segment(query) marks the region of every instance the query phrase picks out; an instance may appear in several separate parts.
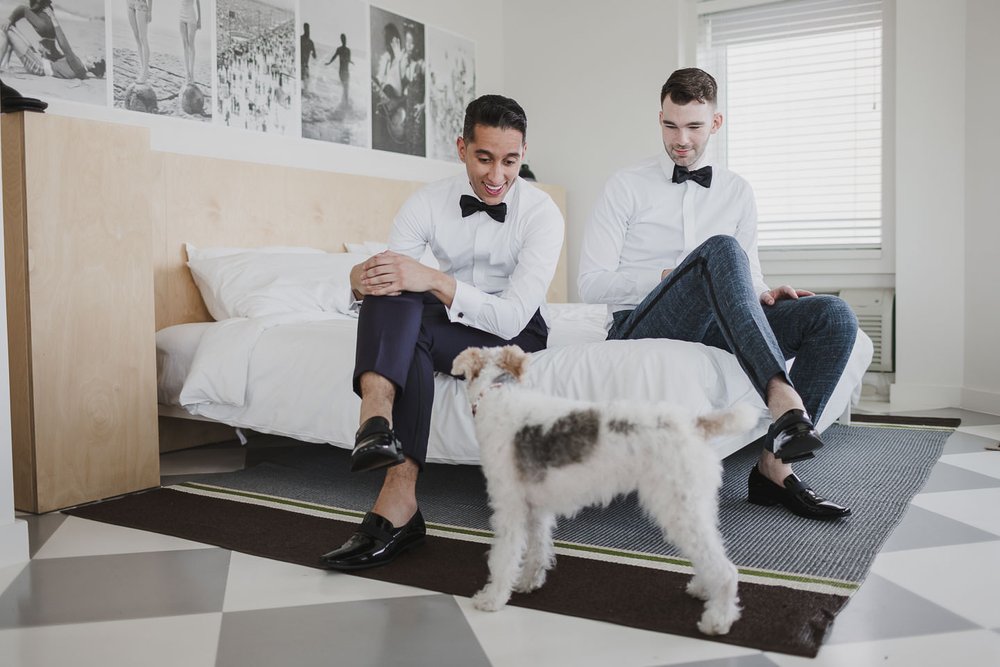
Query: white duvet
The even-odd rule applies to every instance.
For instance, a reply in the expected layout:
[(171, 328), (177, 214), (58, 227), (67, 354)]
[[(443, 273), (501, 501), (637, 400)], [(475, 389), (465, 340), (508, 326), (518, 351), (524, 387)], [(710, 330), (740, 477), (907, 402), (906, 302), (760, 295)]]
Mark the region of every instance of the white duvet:
[[(177, 325), (157, 333), (160, 403), (180, 406), (194, 415), (249, 429), (350, 448), (357, 428), (360, 400), (351, 390), (357, 321), (340, 315), (283, 314), (257, 319), (236, 318), (214, 323)], [(746, 401), (760, 410), (761, 420), (752, 432), (711, 443), (722, 458), (765, 433), (768, 421), (766, 410), (732, 354), (699, 344), (665, 340), (606, 341), (603, 323), (607, 312), (602, 305), (552, 304), (549, 349), (533, 354), (527, 382), (531, 388), (555, 395), (595, 401), (624, 400), (665, 401), (701, 413)], [(437, 374), (427, 460), (460, 463), (478, 463), (479, 457), (464, 382)], [(818, 425), (821, 430), (833, 423), (859, 395), (862, 377), (874, 353), (870, 339), (860, 330), (852, 357)]]

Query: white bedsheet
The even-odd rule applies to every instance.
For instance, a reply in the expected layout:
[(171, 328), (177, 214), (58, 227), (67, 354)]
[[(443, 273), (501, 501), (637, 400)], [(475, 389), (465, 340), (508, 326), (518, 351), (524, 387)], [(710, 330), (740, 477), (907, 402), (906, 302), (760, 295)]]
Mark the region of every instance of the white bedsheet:
[[(191, 414), (246, 428), (350, 448), (357, 428), (360, 399), (351, 391), (357, 320), (335, 316), (318, 322), (315, 317), (295, 314), (254, 320), (236, 319), (215, 323), (177, 325), (157, 333), (160, 403), (183, 406)], [(701, 413), (746, 401), (760, 410), (761, 419), (756, 428), (745, 435), (715, 440), (712, 445), (721, 458), (763, 434), (769, 420), (763, 404), (731, 353), (694, 343), (664, 340), (604, 341), (604, 306), (553, 303), (549, 349), (533, 355), (526, 382), (530, 387), (555, 395), (595, 401), (628, 399), (665, 401)], [(461, 463), (478, 463), (479, 457), (464, 383), (438, 373), (435, 382), (428, 460)], [(821, 430), (833, 423), (860, 394), (861, 379), (871, 360), (873, 350), (871, 340), (861, 331), (848, 366), (818, 425)]]

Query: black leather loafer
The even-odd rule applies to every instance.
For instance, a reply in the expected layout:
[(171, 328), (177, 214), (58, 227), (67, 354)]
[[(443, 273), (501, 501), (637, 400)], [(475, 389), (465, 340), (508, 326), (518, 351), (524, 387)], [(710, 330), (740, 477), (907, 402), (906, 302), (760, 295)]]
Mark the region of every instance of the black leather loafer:
[(800, 516), (813, 519), (828, 520), (844, 517), (851, 514), (851, 510), (818, 496), (811, 488), (800, 480), (794, 473), (784, 479), (783, 486), (779, 486), (764, 476), (755, 465), (748, 478), (748, 501), (753, 504), (765, 506), (780, 504), (790, 511)]
[(802, 410), (793, 409), (786, 412), (776, 421), (772, 423), (765, 438), (765, 447), (779, 459), (786, 463), (808, 459), (814, 456), (813, 452), (824, 445), (808, 415)]
[(351, 538), (339, 548), (320, 557), (322, 565), (329, 569), (347, 571), (366, 569), (388, 564), (403, 552), (424, 542), (426, 535), (426, 526), (421, 514), (419, 509), (404, 526), (395, 528), (389, 520), (373, 512), (368, 512), (357, 530)]
[(362, 424), (357, 432), (355, 446), (351, 456), (351, 471), (356, 472), (373, 470), (403, 463), (405, 459), (400, 444), (385, 418), (377, 416), (368, 419)]

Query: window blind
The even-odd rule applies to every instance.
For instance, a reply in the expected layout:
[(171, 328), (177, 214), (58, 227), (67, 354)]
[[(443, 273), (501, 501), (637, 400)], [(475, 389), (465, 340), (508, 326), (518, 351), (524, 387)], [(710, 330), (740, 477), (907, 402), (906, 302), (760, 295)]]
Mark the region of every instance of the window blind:
[(758, 206), (760, 248), (880, 249), (882, 237), (882, 15), (881, 0), (786, 0), (699, 16), (698, 65), (716, 77), (720, 87), (719, 107), (726, 120), (710, 149), (712, 159), (746, 178), (754, 189)]

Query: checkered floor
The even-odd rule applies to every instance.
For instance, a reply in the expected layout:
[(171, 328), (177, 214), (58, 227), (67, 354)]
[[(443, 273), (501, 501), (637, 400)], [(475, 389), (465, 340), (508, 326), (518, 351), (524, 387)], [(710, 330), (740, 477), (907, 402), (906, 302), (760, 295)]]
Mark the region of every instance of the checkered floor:
[[(1000, 439), (1000, 417), (955, 410), (938, 410), (922, 414), (962, 417), (962, 427), (951, 436), (930, 479), (880, 553), (866, 582), (835, 622), (831, 635), (815, 661), (515, 608), (492, 614), (476, 612), (465, 599), (267, 560), (183, 540), (54, 514), (22, 517), (29, 523), (32, 561), (0, 570), (0, 666), (64, 665), (221, 665), (477, 666), (594, 665), (630, 666), (685, 665), (744, 667), (811, 664), (836, 666), (897, 665), (911, 667), (953, 664), (969, 667), (1000, 665), (1000, 453), (983, 450)], [(230, 470), (242, 467), (242, 451), (234, 446), (165, 454), (162, 460), (163, 475)]]

